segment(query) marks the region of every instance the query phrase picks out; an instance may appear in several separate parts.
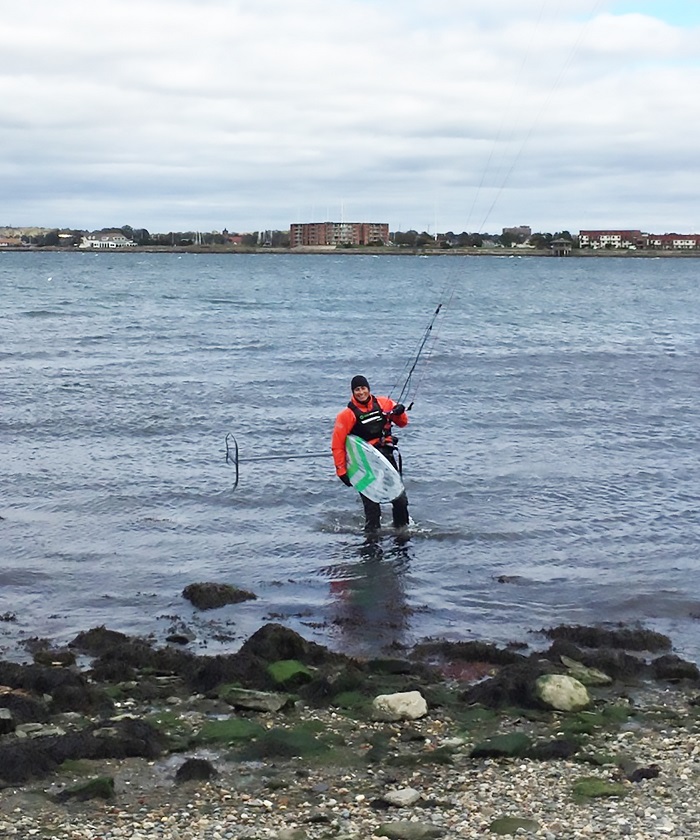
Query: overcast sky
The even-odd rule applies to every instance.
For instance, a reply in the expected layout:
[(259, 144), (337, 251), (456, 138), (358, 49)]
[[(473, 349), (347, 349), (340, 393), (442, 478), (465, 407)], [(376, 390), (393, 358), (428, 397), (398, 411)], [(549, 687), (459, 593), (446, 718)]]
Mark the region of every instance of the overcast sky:
[(638, 228), (652, 232), (700, 232), (700, 1), (610, 2), (602, 0), (257, 0), (35, 0), (6, 9), (0, 34), (0, 225), (93, 228), (128, 224), (152, 231), (286, 229), (292, 221), (387, 221), (392, 229), (500, 232), (501, 227), (525, 224), (540, 232), (594, 228)]

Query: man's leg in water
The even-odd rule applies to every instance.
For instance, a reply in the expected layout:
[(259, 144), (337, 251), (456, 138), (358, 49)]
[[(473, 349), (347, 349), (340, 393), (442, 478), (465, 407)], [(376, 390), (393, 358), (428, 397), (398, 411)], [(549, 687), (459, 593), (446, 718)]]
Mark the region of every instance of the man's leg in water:
[(394, 527), (399, 528), (403, 528), (409, 525), (408, 501), (406, 493), (404, 491), (398, 498), (393, 501), (392, 506)]
[(374, 532), (380, 530), (381, 514), (381, 508), (379, 504), (367, 498), (361, 494), (361, 497), (364, 509), (365, 517), (365, 532)]

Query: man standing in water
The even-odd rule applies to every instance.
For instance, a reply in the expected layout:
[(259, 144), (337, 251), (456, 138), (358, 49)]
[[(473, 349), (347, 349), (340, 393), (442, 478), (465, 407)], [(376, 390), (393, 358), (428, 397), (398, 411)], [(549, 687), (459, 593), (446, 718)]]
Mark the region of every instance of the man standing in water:
[[(351, 486), (347, 471), (346, 448), (346, 439), (349, 434), (353, 434), (367, 441), (378, 449), (396, 469), (397, 466), (394, 457), (395, 440), (391, 434), (391, 423), (403, 428), (408, 424), (408, 418), (404, 406), (396, 403), (387, 397), (372, 395), (368, 381), (363, 375), (354, 376), (351, 382), (352, 398), (346, 407), (337, 415), (333, 432), (331, 446), (337, 475), (344, 484)], [(371, 533), (379, 530), (381, 518), (380, 504), (369, 499), (361, 494), (365, 515), (365, 532)], [(392, 502), (393, 516), (393, 523), (396, 528), (404, 528), (409, 524), (408, 501), (405, 491)]]

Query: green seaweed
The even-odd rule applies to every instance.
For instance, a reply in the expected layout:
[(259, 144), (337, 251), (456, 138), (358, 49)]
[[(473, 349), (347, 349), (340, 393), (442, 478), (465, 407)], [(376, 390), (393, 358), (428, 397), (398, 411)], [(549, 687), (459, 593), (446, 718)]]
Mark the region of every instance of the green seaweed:
[(270, 663), (267, 667), (267, 672), (278, 685), (286, 685), (292, 683), (308, 682), (313, 676), (312, 671), (305, 665), (297, 660), (280, 660)]
[(197, 733), (195, 740), (200, 743), (231, 743), (237, 741), (247, 741), (263, 735), (266, 731), (263, 726), (253, 721), (243, 718), (227, 718), (229, 719), (207, 721)]
[(578, 799), (585, 799), (611, 797), (623, 797), (628, 793), (627, 789), (623, 784), (606, 780), (596, 777), (583, 777), (574, 783), (572, 790), (574, 796)]

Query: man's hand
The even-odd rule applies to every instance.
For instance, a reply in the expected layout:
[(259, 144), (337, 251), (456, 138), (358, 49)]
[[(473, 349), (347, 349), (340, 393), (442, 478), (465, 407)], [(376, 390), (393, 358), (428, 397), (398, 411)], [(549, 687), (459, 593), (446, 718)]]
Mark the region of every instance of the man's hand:
[(394, 416), (399, 416), (405, 413), (406, 410), (403, 404), (399, 403), (394, 406), (390, 413)]
[(343, 473), (343, 474), (338, 475), (338, 477), (343, 484), (350, 487), (352, 485), (347, 473)]

